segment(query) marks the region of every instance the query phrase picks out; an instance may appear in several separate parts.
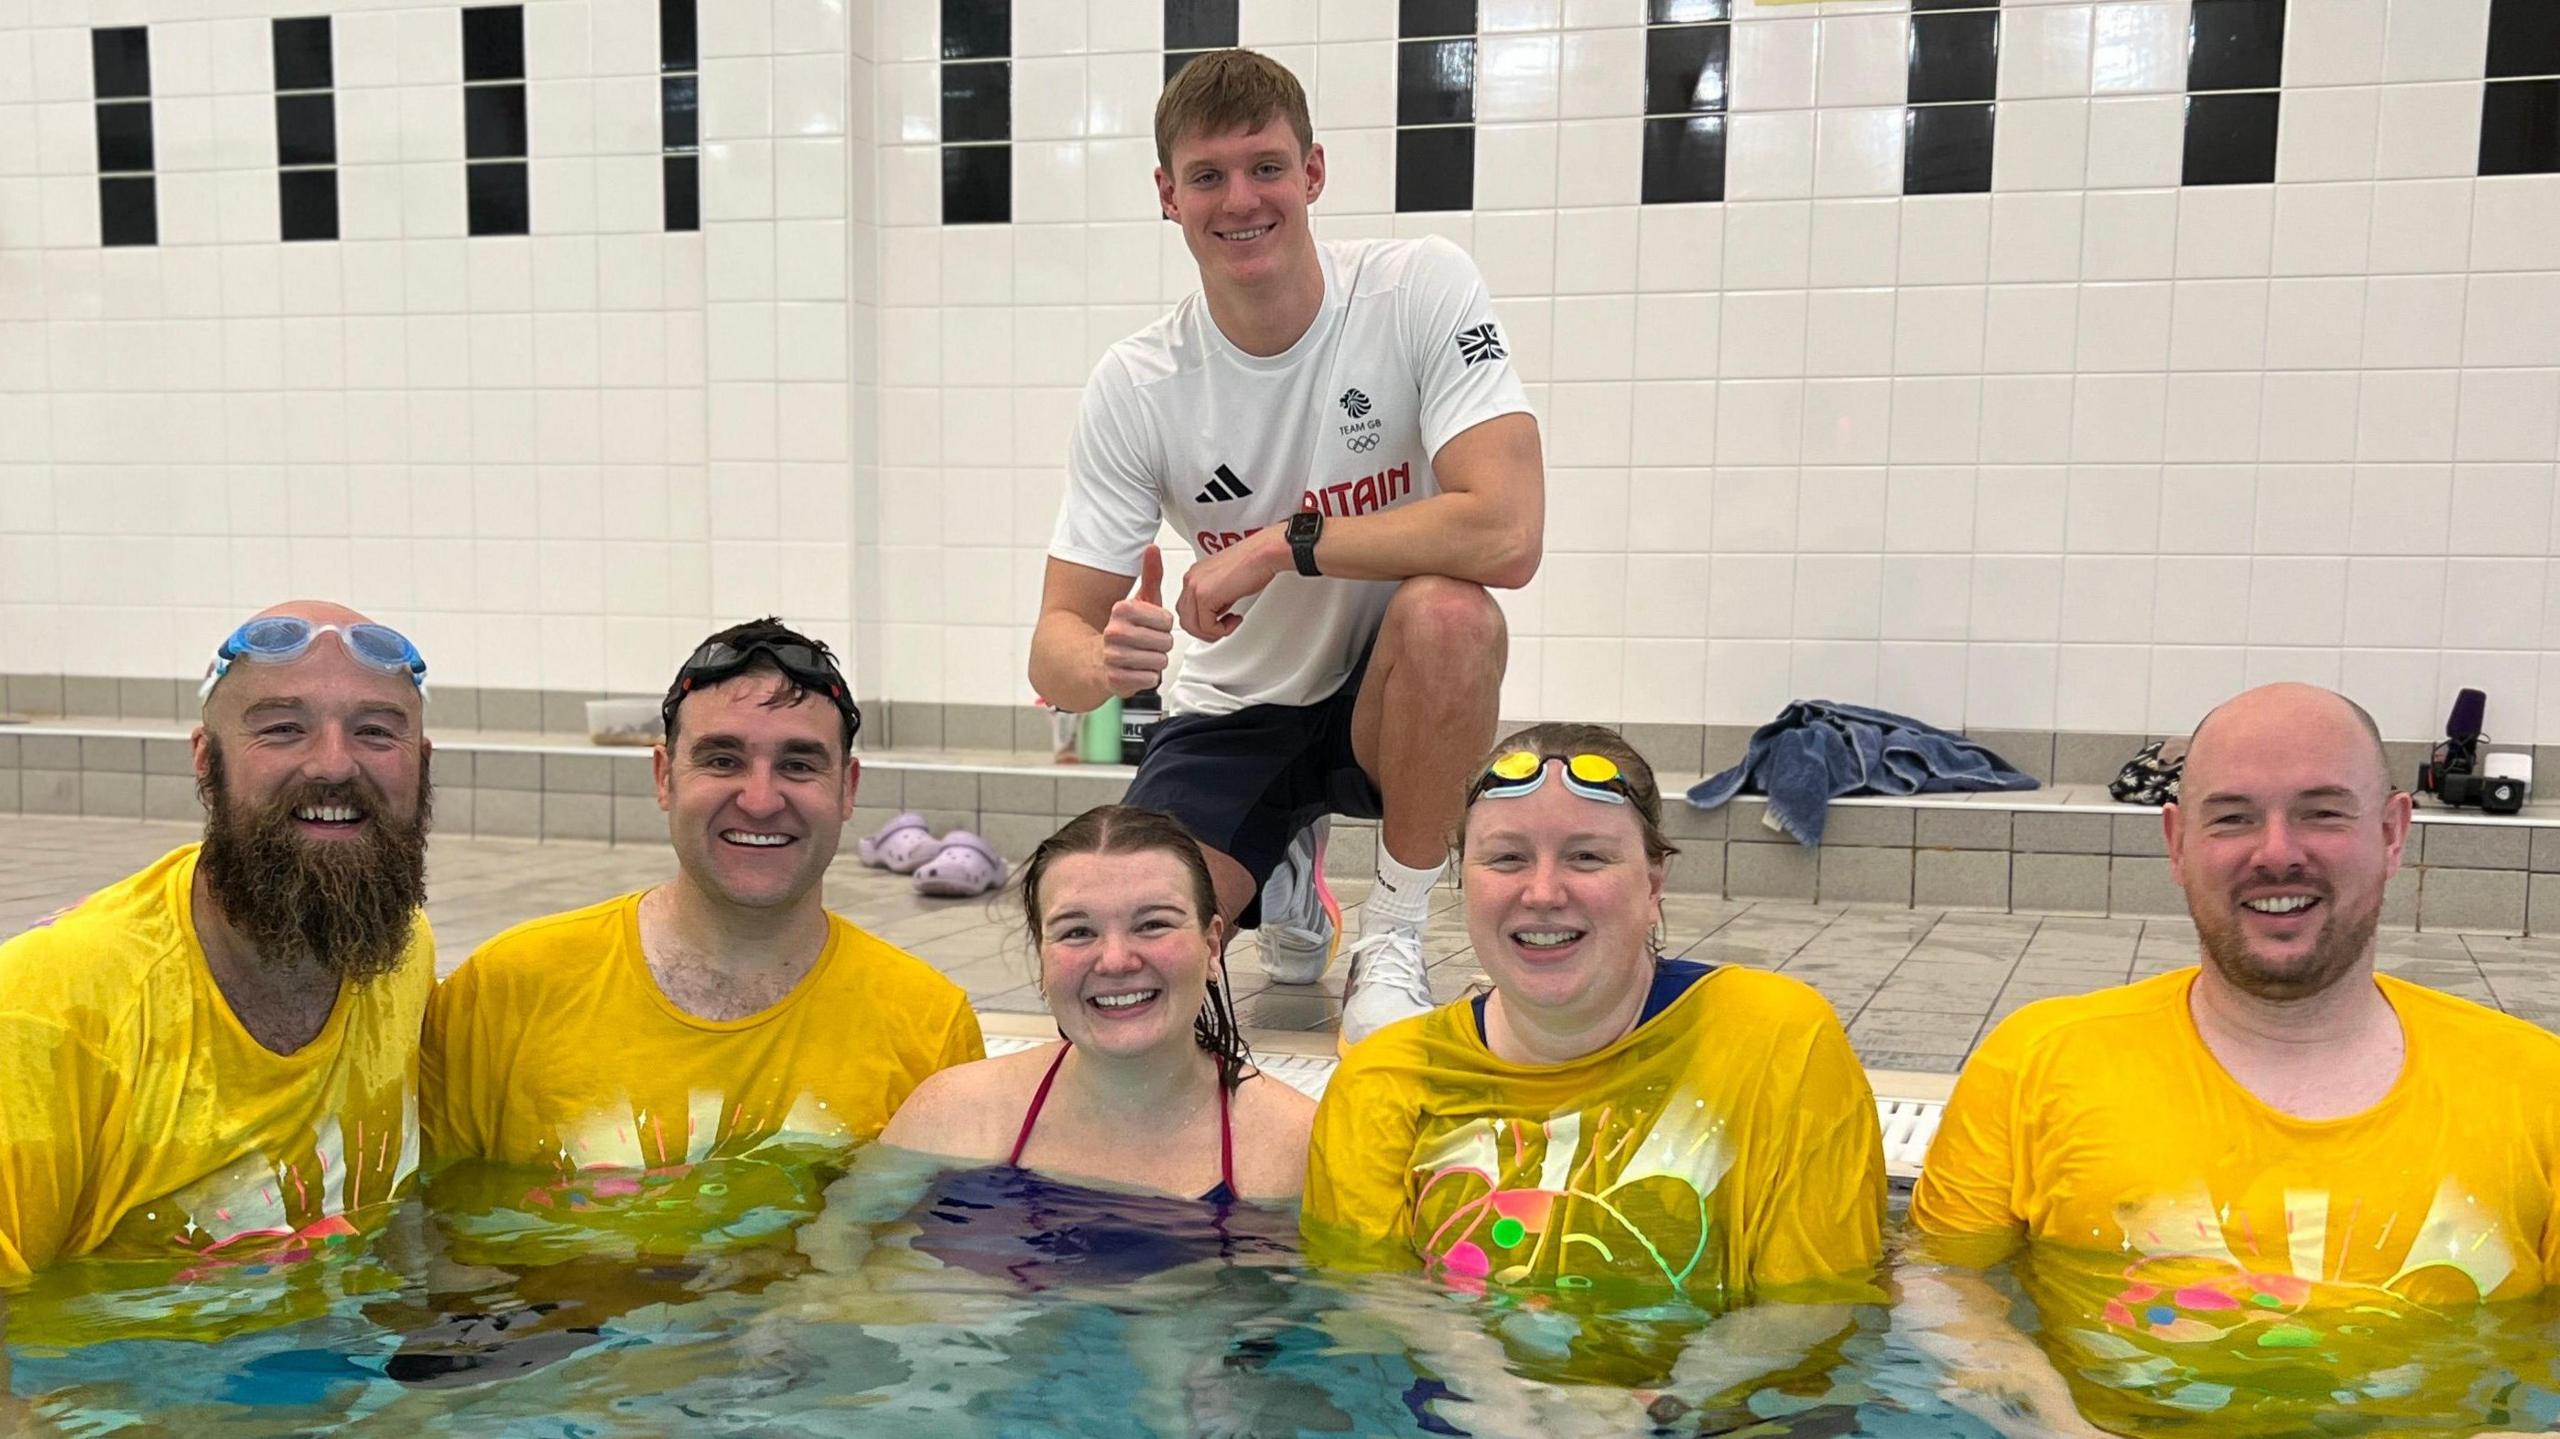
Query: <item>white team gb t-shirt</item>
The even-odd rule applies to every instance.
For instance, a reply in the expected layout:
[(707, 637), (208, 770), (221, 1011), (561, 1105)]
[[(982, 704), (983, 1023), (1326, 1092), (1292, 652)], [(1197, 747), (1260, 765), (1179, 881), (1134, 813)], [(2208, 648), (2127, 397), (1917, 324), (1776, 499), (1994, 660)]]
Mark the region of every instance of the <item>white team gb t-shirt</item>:
[[(1440, 493), (1430, 460), (1449, 439), (1489, 418), (1529, 409), (1481, 276), (1468, 255), (1443, 238), (1320, 242), (1326, 298), (1310, 328), (1289, 350), (1270, 358), (1246, 355), (1225, 338), (1196, 292), (1159, 321), (1109, 348), (1087, 383), (1050, 555), (1083, 566), (1133, 576), (1163, 517), (1204, 557), (1303, 508), (1349, 517), (1392, 508)], [(1228, 713), (1254, 704), (1314, 704), (1335, 693), (1374, 637), (1397, 582), (1304, 577), (1288, 570), (1238, 608), (1242, 624), (1221, 641), (1193, 647), (1167, 700), (1172, 713)]]

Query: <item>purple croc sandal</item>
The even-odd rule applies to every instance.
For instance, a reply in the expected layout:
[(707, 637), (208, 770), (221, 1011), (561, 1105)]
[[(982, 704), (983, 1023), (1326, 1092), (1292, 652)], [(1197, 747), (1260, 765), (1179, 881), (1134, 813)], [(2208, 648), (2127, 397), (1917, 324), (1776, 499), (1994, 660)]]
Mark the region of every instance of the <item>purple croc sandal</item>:
[(911, 811), (898, 814), (873, 835), (857, 841), (857, 857), (862, 864), (900, 874), (909, 874), (936, 854), (942, 842), (934, 839), (920, 814)]
[(959, 898), (986, 894), (1003, 884), (1007, 868), (1006, 863), (984, 839), (966, 830), (953, 830), (940, 841), (940, 850), (914, 872), (917, 893), (930, 897)]

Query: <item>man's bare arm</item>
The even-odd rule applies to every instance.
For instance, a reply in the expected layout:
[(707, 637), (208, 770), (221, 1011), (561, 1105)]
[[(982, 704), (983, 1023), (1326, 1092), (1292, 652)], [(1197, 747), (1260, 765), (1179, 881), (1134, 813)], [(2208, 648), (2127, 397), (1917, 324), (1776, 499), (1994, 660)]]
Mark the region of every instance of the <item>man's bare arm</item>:
[(1900, 1292), (1893, 1324), (1947, 1371), (1941, 1396), (2011, 1439), (2108, 1439), (2108, 1434), (2081, 1416), (2065, 1379), (2039, 1344), (2009, 1321), (2007, 1299), (1979, 1272), (1929, 1261), (1915, 1254), (1907, 1256), (1894, 1275)]
[(1151, 586), (1142, 575), (1136, 594), (1131, 596), (1131, 577), (1051, 557), (1046, 562), (1041, 610), (1031, 645), (1029, 675), (1036, 694), (1071, 712), (1090, 711), (1113, 695), (1128, 696), (1152, 687), (1161, 680), (1171, 650), (1173, 616), (1160, 602), (1161, 558), (1151, 545), (1142, 564), (1155, 576)]
[[(1542, 557), (1545, 509), (1543, 456), (1536, 421), (1524, 412), (1483, 421), (1447, 441), (1431, 460), (1442, 494), (1383, 511), (1328, 519), (1314, 557), (1327, 578), (1397, 580), (1432, 574), (1498, 589), (1518, 588), (1534, 577)], [(1242, 621), (1232, 609), (1295, 567), (1282, 525), (1270, 525), (1192, 565), (1176, 607), (1185, 629), (1203, 640), (1221, 637)]]

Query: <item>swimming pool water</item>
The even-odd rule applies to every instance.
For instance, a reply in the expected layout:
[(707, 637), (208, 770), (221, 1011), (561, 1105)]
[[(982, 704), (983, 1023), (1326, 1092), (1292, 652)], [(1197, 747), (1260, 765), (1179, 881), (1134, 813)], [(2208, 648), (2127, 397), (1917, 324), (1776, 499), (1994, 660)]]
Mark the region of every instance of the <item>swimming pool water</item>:
[[(8, 1393), (0, 1434), (30, 1427), (71, 1434), (872, 1435), (1806, 1435), (1973, 1439), (1995, 1431), (1948, 1399), (1949, 1377), (1882, 1304), (1831, 1307), (1805, 1324), (1726, 1325), (1690, 1306), (1565, 1303), (1567, 1296), (1454, 1294), (1409, 1275), (1329, 1276), (1296, 1263), (1293, 1217), (1041, 1185), (1013, 1172), (872, 1168), (830, 1189), (724, 1170), (717, 1161), (671, 1183), (564, 1205), (555, 1186), (490, 1179), (406, 1203), (379, 1233), (298, 1262), (185, 1272), (165, 1263), (90, 1259), (58, 1267), (10, 1301)], [(2144, 1434), (2470, 1433), (2485, 1427), (2541, 1428), (2560, 1419), (2560, 1314), (2547, 1306), (2510, 1314), (2450, 1316), (2394, 1330), (2389, 1355), (2293, 1350), (2216, 1401), (2205, 1361), (2181, 1380), (2176, 1354), (2124, 1351), (2109, 1378), (2145, 1405)], [(686, 1245), (669, 1238), (692, 1224), (719, 1237)], [(1759, 1377), (1724, 1388), (1736, 1365)]]

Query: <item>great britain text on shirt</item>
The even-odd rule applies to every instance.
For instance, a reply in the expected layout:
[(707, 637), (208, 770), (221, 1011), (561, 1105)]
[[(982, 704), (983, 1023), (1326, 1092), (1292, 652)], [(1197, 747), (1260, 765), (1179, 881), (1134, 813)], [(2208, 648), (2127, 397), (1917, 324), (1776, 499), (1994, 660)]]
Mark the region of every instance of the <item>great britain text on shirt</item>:
[[(1364, 514), (1383, 509), (1413, 493), (1411, 463), (1400, 463), (1390, 469), (1336, 484), (1303, 492), (1299, 508), (1331, 516)], [(1202, 554), (1213, 553), (1242, 540), (1248, 532), (1201, 530), (1195, 537), (1195, 545)]]

